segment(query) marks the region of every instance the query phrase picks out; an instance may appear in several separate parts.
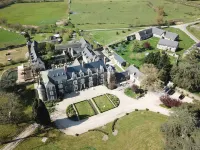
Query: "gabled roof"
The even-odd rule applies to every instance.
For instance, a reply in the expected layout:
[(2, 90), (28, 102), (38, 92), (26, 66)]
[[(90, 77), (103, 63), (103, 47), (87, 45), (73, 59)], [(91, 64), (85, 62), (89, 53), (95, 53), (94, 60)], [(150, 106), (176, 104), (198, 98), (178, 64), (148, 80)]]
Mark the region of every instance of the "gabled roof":
[(134, 74), (136, 78), (139, 78), (145, 75), (141, 72), (140, 71), (139, 69), (132, 65), (130, 66), (125, 70), (128, 72), (130, 73), (128, 74)]
[(148, 34), (152, 34), (152, 28), (148, 28), (150, 29), (146, 29), (138, 32), (140, 36), (143, 36), (147, 34), (148, 36)]
[(156, 27), (152, 28), (153, 35), (154, 34), (161, 36), (165, 31)]
[(93, 73), (97, 72), (97, 69), (100, 69), (102, 66), (105, 72), (106, 68), (106, 67), (103, 61), (99, 60), (101, 61), (92, 62), (87, 64), (84, 64), (84, 66), (79, 65), (77, 66), (71, 66), (66, 68), (66, 69), (65, 71), (64, 67), (60, 68), (52, 69), (48, 71), (48, 77), (55, 81), (62, 81), (64, 79), (71, 79), (73, 73), (75, 73), (78, 77), (79, 75), (80, 69), (86, 76), (88, 73), (88, 69), (90, 69)]
[(164, 39), (160, 39), (158, 44), (160, 45), (167, 46), (173, 48), (177, 48), (179, 44), (177, 41), (173, 41)]
[(114, 52), (114, 56), (115, 60), (116, 60), (121, 64), (125, 62), (126, 62), (122, 57), (115, 53)]
[(175, 40), (178, 36), (178, 34), (166, 31), (165, 36), (165, 38), (172, 39), (170, 40)]

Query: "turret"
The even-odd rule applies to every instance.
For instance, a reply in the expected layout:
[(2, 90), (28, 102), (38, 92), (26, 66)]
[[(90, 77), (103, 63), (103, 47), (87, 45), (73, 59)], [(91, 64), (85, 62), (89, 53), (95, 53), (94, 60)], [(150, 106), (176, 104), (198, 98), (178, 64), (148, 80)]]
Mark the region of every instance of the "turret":
[(112, 79), (111, 79), (114, 75), (115, 77), (115, 71), (112, 66), (109, 66), (107, 69), (107, 81), (109, 85)]
[(39, 82), (38, 85), (37, 90), (39, 99), (43, 100), (41, 101), (46, 101), (46, 94), (44, 86)]

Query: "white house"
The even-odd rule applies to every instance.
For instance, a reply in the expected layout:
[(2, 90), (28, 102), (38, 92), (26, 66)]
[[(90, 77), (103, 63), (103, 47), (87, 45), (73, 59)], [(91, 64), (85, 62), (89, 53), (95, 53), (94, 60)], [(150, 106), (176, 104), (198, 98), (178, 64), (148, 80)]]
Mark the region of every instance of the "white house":
[(178, 50), (179, 43), (177, 41), (173, 41), (164, 39), (160, 39), (160, 40), (157, 45), (157, 48), (160, 49), (165, 50), (169, 50), (173, 52), (176, 52), (177, 48)]
[(140, 86), (140, 84), (144, 75), (143, 73), (139, 71), (139, 69), (132, 65), (130, 66), (125, 70), (128, 72), (130, 76), (130, 80), (135, 84), (139, 86)]
[(153, 28), (148, 28), (150, 29), (147, 29), (137, 32), (135, 36), (136, 36), (136, 39), (142, 41), (140, 40), (145, 40), (152, 37), (153, 36), (152, 29)]
[(163, 34), (165, 33), (165, 31), (156, 27), (154, 27), (153, 29), (152, 27), (152, 32), (154, 37), (161, 38), (162, 38)]
[(178, 39), (179, 35), (178, 34), (166, 31), (166, 32), (163, 33), (162, 38), (169, 40), (176, 41)]
[(118, 65), (122, 67), (122, 66), (126, 66), (126, 62), (122, 57), (115, 53), (114, 52), (113, 58), (114, 56), (114, 59), (117, 64)]

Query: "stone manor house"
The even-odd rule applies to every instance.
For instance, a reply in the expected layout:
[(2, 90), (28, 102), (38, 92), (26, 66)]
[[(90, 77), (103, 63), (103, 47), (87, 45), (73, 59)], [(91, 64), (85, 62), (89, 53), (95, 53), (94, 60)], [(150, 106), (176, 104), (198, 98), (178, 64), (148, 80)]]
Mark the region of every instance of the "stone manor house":
[(105, 64), (109, 60), (101, 52), (93, 51), (91, 45), (83, 39), (79, 39), (81, 40), (69, 44), (56, 46), (55, 50), (61, 50), (67, 54), (64, 56), (71, 57), (66, 59), (71, 61), (69, 62), (65, 61), (63, 64), (57, 66), (53, 64), (50, 69), (45, 69), (42, 61), (37, 54), (38, 50), (34, 41), (30, 46), (31, 50), (30, 53), (32, 66), (41, 70), (40, 72), (39, 83), (35, 87), (38, 94), (39, 99), (44, 100), (42, 101), (56, 100), (60, 98), (69, 93), (78, 91), (107, 83), (109, 84), (111, 82), (111, 78), (114, 75), (119, 82), (124, 81), (128, 78), (128, 72), (116, 73), (114, 68)]

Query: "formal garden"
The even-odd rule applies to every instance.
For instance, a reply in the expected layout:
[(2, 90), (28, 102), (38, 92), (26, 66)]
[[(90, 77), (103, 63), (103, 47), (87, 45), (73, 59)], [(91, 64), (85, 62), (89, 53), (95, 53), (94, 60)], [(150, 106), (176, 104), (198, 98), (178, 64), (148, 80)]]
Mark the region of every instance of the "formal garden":
[(69, 119), (76, 121), (85, 119), (92, 116), (96, 115), (103, 112), (108, 111), (117, 107), (120, 105), (120, 100), (115, 95), (109, 94), (103, 94), (105, 95), (98, 96), (93, 98), (89, 100), (80, 101), (80, 102), (69, 105), (66, 110), (66, 113)]
[(124, 90), (124, 94), (134, 99), (138, 99), (144, 96), (145, 95), (145, 91), (143, 89), (139, 88), (140, 87), (134, 84), (132, 86), (127, 88)]

